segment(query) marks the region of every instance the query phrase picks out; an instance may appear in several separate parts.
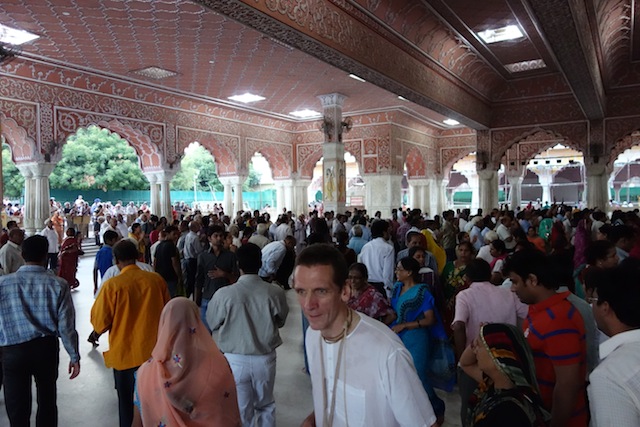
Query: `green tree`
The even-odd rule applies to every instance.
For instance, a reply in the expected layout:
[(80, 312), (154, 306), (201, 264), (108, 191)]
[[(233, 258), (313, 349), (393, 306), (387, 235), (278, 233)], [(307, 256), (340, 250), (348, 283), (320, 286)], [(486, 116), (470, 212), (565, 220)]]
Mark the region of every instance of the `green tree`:
[(24, 187), (24, 178), (13, 162), (11, 156), (11, 150), (7, 144), (2, 144), (2, 161), (3, 183), (3, 187), (4, 197), (8, 199), (19, 199), (23, 193)]
[(100, 189), (104, 191), (115, 190), (142, 190), (149, 189), (149, 185), (139, 166), (139, 162), (134, 149), (123, 139), (116, 134), (95, 126), (90, 126), (86, 128), (79, 128), (75, 135), (70, 136), (63, 148), (62, 158), (50, 176), (51, 188), (79, 190)]
[[(194, 184), (194, 175), (197, 175), (195, 182), (198, 191), (223, 191), (224, 189), (222, 184), (218, 178), (214, 158), (205, 148), (198, 144), (194, 147), (188, 150), (181, 162), (180, 170), (176, 174), (171, 183), (171, 189), (184, 191), (193, 190)], [(249, 164), (249, 175), (243, 187), (243, 191), (252, 191), (260, 184), (260, 174), (254, 170), (253, 165)]]
[(210, 191), (212, 187), (214, 191), (223, 191), (223, 186), (217, 177), (214, 159), (210, 153), (205, 148), (198, 144), (187, 152), (181, 162), (180, 170), (176, 174), (171, 183), (171, 189), (184, 191), (193, 190), (194, 184), (194, 176), (197, 175), (195, 179), (196, 186), (198, 191)]

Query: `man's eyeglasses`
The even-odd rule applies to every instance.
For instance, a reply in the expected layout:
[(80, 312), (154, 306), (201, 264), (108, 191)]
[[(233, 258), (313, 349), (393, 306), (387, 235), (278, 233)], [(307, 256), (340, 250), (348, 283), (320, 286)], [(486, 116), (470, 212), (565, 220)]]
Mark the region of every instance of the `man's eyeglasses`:
[(599, 302), (599, 298), (597, 297), (589, 297), (585, 300), (590, 304), (597, 304)]

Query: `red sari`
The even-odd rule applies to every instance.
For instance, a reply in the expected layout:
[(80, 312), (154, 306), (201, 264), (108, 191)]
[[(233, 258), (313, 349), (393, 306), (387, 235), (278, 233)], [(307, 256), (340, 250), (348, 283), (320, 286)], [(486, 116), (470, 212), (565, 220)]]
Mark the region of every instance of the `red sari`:
[(79, 282), (76, 277), (79, 256), (84, 253), (81, 249), (80, 244), (75, 237), (71, 237), (67, 236), (62, 243), (59, 254), (59, 271), (58, 275), (66, 280), (72, 289), (73, 289), (79, 286)]

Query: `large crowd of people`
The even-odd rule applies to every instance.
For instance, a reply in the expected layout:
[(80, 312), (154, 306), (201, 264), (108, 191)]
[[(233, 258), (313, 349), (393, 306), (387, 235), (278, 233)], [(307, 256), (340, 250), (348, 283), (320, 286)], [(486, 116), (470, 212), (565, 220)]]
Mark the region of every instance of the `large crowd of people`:
[[(72, 378), (81, 371), (71, 289), (92, 284), (96, 299), (90, 316), (94, 330), (87, 340), (97, 347), (101, 334), (109, 331), (109, 351), (105, 353), (105, 365), (113, 369), (119, 404), (120, 426), (159, 425), (169, 418), (180, 425), (275, 426), (275, 350), (283, 342), (278, 330), (286, 323), (289, 309), (284, 292), (294, 288), (304, 316), (306, 365), (312, 381), (314, 412), (300, 422), (307, 426), (432, 426), (444, 424), (445, 406), (442, 393), (459, 393), (461, 400), (460, 422), (465, 426), (640, 426), (640, 290), (640, 218), (637, 210), (605, 212), (562, 205), (472, 212), (467, 208), (431, 216), (419, 209), (391, 211), (389, 219), (358, 209), (342, 213), (324, 212), (294, 213), (284, 209), (274, 222), (266, 211), (241, 211), (229, 216), (219, 208), (207, 214), (177, 205), (171, 218), (159, 217), (146, 206), (96, 201), (91, 205), (80, 197), (73, 202), (51, 204), (51, 217), (38, 234), (27, 238), (17, 222), (10, 220), (0, 239), (0, 346), (3, 351), (5, 405), (11, 425), (20, 425), (30, 412), (23, 380), (35, 376), (43, 417), (55, 413), (55, 364), (24, 356), (32, 351), (55, 354), (51, 340), (60, 336), (71, 359), (69, 368)], [(95, 256), (93, 283), (80, 283), (75, 276), (83, 239), (92, 238), (100, 248)], [(216, 330), (217, 343), (202, 344)], [(215, 380), (205, 383), (202, 378), (215, 374)]]

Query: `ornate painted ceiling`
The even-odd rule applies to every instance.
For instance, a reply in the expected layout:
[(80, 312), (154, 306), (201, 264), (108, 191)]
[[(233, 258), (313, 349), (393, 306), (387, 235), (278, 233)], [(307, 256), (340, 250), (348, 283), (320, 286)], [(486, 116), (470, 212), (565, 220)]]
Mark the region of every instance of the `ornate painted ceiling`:
[[(267, 99), (241, 107), (292, 120), (288, 113), (305, 108), (320, 110), (319, 95), (338, 91), (348, 96), (344, 109), (347, 114), (400, 108), (442, 129), (444, 117), (452, 117), (477, 130), (530, 123), (579, 120), (598, 120), (640, 109), (632, 102), (640, 93), (640, 37), (635, 0), (555, 0), (549, 1), (515, 0), (237, 0), (4, 0), (0, 5), (0, 23), (35, 33), (41, 38), (22, 46), (26, 58), (96, 71), (110, 77), (139, 82), (217, 102), (230, 103), (226, 97), (250, 91)], [(486, 44), (478, 32), (507, 25), (517, 25), (524, 35), (515, 40)], [(135, 73), (151, 65), (177, 74), (158, 80)], [(348, 77), (352, 72), (368, 80), (365, 84)]]

